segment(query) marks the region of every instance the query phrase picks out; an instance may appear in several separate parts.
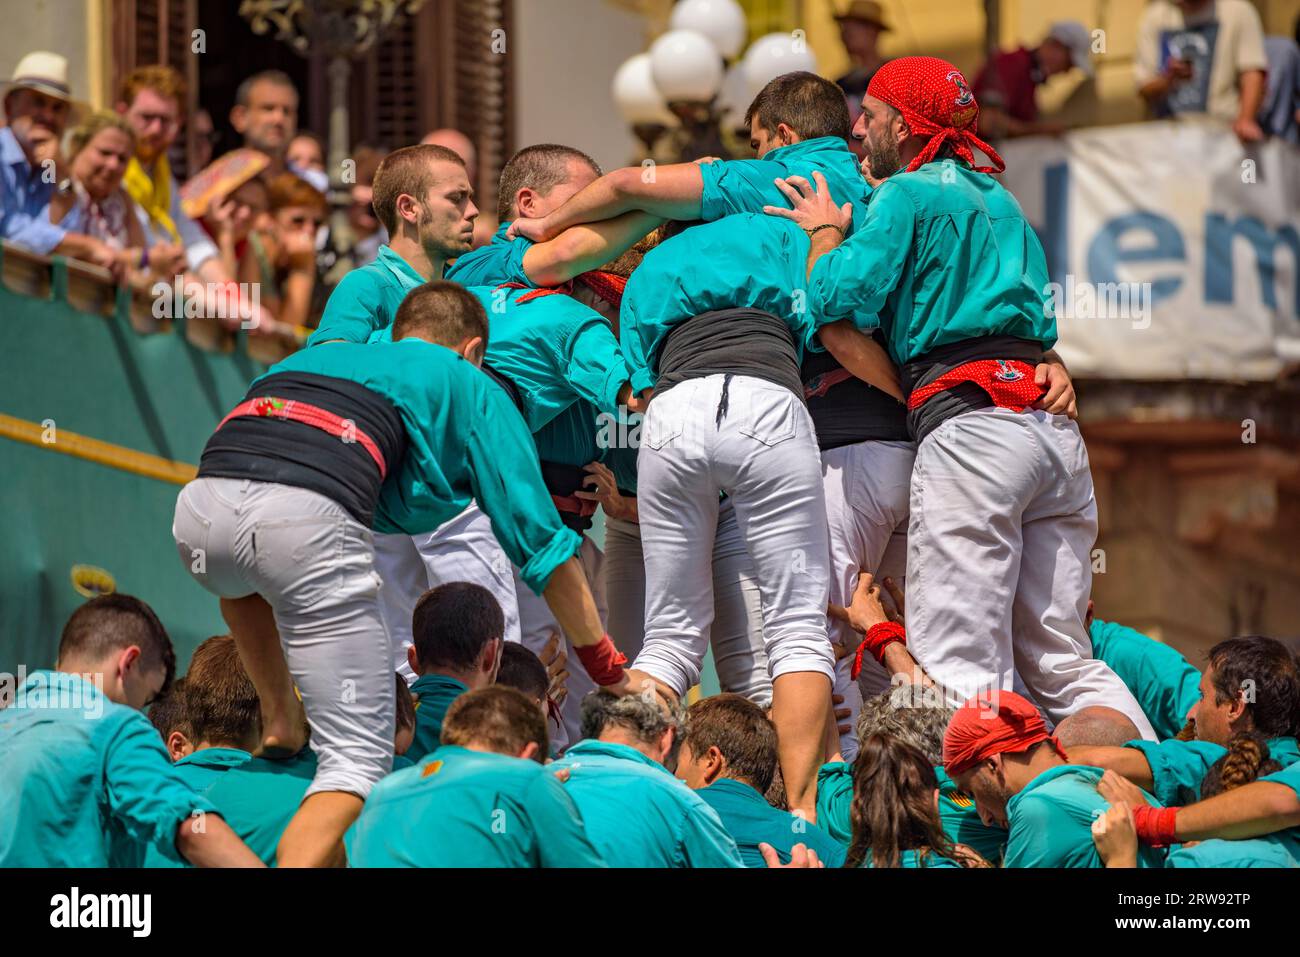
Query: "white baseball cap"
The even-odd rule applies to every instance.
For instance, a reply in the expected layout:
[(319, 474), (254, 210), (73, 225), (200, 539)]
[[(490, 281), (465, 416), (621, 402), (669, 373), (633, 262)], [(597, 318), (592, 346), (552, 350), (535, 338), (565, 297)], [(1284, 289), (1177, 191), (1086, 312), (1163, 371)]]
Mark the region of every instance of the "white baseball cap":
[(1090, 77), (1095, 75), (1095, 69), (1090, 56), (1092, 39), (1090, 33), (1082, 23), (1072, 20), (1053, 22), (1046, 37), (1056, 40), (1070, 50), (1073, 65)]

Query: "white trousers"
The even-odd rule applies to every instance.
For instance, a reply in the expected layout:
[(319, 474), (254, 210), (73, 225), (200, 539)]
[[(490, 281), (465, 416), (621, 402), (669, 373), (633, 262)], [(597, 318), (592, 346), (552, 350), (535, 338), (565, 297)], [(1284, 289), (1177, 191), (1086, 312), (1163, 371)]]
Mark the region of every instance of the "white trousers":
[[(868, 571), (879, 581), (888, 575), (904, 583), (911, 475), (915, 456), (915, 444), (902, 441), (866, 441), (821, 452), (821, 461), (830, 546), (830, 602), (847, 606), (862, 570)], [(851, 763), (858, 751), (856, 724), (864, 697), (890, 690), (890, 676), (873, 658), (865, 656), (857, 683), (851, 679), (852, 656), (837, 661), (834, 693), (843, 696), (850, 711), (849, 731), (840, 735), (841, 755)], [(854, 649), (862, 638), (845, 623), (834, 620), (828, 622), (832, 641)]]
[[(563, 751), (568, 745), (580, 739), (580, 710), (582, 699), (597, 687), (579, 660), (568, 637), (564, 635), (567, 658), (566, 668), (569, 674), (565, 684), (568, 692), (561, 707), (561, 724), (558, 728), (553, 721), (550, 726), (551, 743), (557, 751)], [(520, 579), (516, 568), (514, 580), (520, 633), (520, 639), (527, 648), (540, 656), (552, 635), (561, 633), (560, 627), (544, 598), (536, 594)], [(606, 598), (602, 573), (605, 557), (592, 540), (584, 535), (578, 555), (603, 626), (607, 620)]]
[(500, 603), (505, 620), (505, 641), (520, 641), (519, 615), (512, 566), (494, 535), (488, 518), (474, 501), (464, 511), (429, 534), (415, 536), (375, 534), (375, 563), (383, 582), (379, 595), (379, 607), (392, 641), (394, 666), (410, 683), (416, 679), (407, 662), (407, 650), (413, 642), (411, 629), (414, 607), (426, 590), (447, 582), (466, 581), (478, 584), (490, 591)]
[(199, 478), (186, 485), (177, 499), (173, 531), (180, 558), (198, 583), (217, 596), (235, 599), (258, 593), (271, 605), (290, 674), (300, 692), (311, 730), (311, 746), (319, 759), (316, 774), (307, 794), (325, 791), (351, 792), (365, 799), (374, 784), (392, 769), (395, 708), (390, 642), (377, 606), (381, 580), (375, 570), (372, 534), (334, 500), (305, 489), (241, 479)]
[(713, 549), (719, 518), (719, 492), (727, 492), (758, 583), (769, 672), (773, 680), (786, 673), (817, 672), (834, 681), (834, 658), (827, 632), (828, 542), (819, 457), (811, 418), (801, 400), (785, 388), (753, 377), (721, 374), (687, 380), (656, 396), (646, 414), (638, 460), (638, 504), (646, 572), (646, 628), (644, 645), (634, 665), (682, 694), (698, 681), (714, 612)]
[[(740, 694), (766, 709), (771, 705), (772, 689), (763, 637), (762, 601), (754, 568), (739, 529), (730, 498), (721, 501), (712, 557), (713, 618), (705, 633), (712, 650), (721, 690)], [(604, 573), (606, 599), (609, 611), (607, 629), (616, 646), (633, 661), (637, 658), (645, 640), (646, 580), (641, 529), (636, 523), (607, 519)]]
[(1067, 418), (1038, 411), (1015, 412), (997, 407), (959, 415), (943, 423), (920, 443), (913, 472), (909, 540), (907, 610), (908, 645), (915, 657), (955, 704), (975, 694), (1014, 688), (1015, 671), (1032, 699), (1054, 724), (1090, 704), (1115, 708), (1132, 719), (1144, 738), (1154, 739), (1154, 731), (1131, 692), (1107, 665), (1093, 658), (1084, 620), (1091, 587), (1091, 551), (1097, 534), (1097, 513), (1087, 452), (1076, 424)]

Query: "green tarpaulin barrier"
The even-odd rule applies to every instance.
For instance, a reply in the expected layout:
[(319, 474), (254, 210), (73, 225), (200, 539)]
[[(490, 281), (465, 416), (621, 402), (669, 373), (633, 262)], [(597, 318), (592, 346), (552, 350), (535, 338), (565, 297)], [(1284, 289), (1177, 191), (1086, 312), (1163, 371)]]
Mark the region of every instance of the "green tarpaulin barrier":
[(4, 331), (0, 409), (12, 430), (15, 420), (40, 427), (40, 445), (0, 436), (0, 670), (12, 673), (19, 663), (30, 669), (52, 665), (64, 621), (86, 597), (74, 584), (73, 569), (82, 565), (83, 588), (95, 585), (98, 568), (109, 574), (113, 590), (138, 596), (152, 605), (172, 636), (183, 669), (193, 648), (207, 636), (224, 631), (216, 599), (191, 580), (178, 555), (170, 533), (178, 485), (60, 452), (60, 433), (73, 434), (193, 466), (216, 423), (243, 395), (251, 379), (266, 369), (238, 348), (231, 354), (209, 353), (187, 342), (180, 319), (170, 332), (142, 336), (132, 328), (122, 308), (114, 318), (80, 312), (65, 301), (66, 271), (56, 262), (53, 300), (40, 300), (0, 287), (0, 322)]

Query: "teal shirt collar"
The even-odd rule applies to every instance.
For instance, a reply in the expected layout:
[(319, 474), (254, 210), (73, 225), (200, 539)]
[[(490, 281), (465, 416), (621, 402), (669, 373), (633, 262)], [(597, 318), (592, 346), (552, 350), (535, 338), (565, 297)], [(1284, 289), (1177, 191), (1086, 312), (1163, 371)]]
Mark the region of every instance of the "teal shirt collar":
[(1092, 779), (1094, 784), (1104, 773), (1102, 769), (1090, 766), (1063, 764), (1043, 772), (1032, 780), (1017, 794), (1011, 797), (1007, 806), (1008, 817), (1012, 814), (1014, 809), (1024, 796), (1058, 778), (1071, 774), (1078, 774)]
[(429, 673), (419, 677), (411, 686), (412, 692), (422, 696), (431, 692), (440, 691), (450, 691), (460, 695), (469, 691), (468, 687), (462, 682), (447, 675), (436, 673)]
[(175, 762), (175, 766), (188, 765), (216, 768), (241, 766), (251, 760), (251, 754), (245, 750), (223, 747), (212, 747), (197, 750)]
[(735, 796), (736, 798), (754, 803), (760, 804), (764, 807), (771, 807), (764, 796), (749, 784), (732, 778), (719, 778), (707, 787), (700, 790), (724, 793)]
[(850, 153), (846, 141), (830, 136), (824, 136), (801, 141), (773, 149), (763, 155), (762, 160), (766, 161), (785, 162), (812, 154), (823, 152), (833, 152), (839, 150)]
[(633, 747), (613, 742), (605, 742), (594, 739), (584, 739), (565, 751), (565, 759), (579, 758), (585, 755), (635, 761), (670, 775), (664, 766)]
[(383, 243), (380, 248), (375, 262), (385, 267), (396, 277), (401, 285), (408, 290), (424, 284), (425, 280), (417, 271), (388, 245)]

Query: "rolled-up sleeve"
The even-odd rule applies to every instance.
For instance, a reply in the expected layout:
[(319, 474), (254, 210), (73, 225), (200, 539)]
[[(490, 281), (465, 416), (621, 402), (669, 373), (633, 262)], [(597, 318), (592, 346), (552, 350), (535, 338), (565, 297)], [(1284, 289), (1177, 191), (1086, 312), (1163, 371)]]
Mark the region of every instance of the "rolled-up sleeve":
[(565, 377), (579, 395), (601, 410), (615, 416), (618, 412), (618, 394), (624, 383), (631, 382), (632, 377), (613, 331), (603, 319), (594, 316), (573, 329), (564, 342)]
[(502, 389), (487, 384), (481, 391), (478, 420), (470, 433), (467, 451), (473, 495), (489, 519), (495, 536), (508, 557), (520, 570), (520, 576), (534, 593), (541, 594), (555, 569), (579, 551), (582, 537), (563, 524), (542, 478), (535, 445), (521, 416)]
[(177, 775), (163, 747), (157, 732), (141, 714), (132, 714), (112, 731), (105, 752), (105, 788), (108, 804), (115, 819), (134, 840), (147, 844), (172, 842), (181, 823), (197, 812), (214, 813), (217, 807), (196, 792)]

